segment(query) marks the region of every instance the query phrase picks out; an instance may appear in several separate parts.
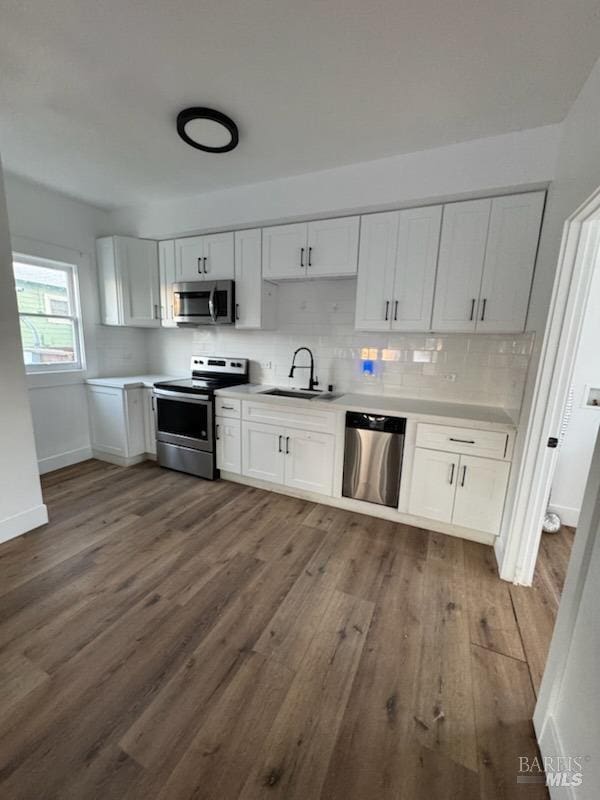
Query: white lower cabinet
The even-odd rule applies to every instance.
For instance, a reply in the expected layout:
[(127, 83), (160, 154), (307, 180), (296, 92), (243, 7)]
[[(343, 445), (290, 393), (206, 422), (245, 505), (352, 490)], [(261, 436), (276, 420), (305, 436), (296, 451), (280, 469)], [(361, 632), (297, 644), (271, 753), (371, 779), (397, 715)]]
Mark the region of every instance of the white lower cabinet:
[(90, 415), (91, 445), (95, 455), (106, 454), (108, 460), (114, 460), (119, 464), (131, 459), (142, 457), (146, 450), (144, 418), (144, 390), (140, 388), (124, 389), (94, 385), (88, 385), (88, 402)]
[(499, 533), (506, 493), (510, 466), (508, 462), (462, 455), (457, 479), (457, 487), (452, 522), (457, 525), (493, 533)]
[(259, 423), (243, 421), (242, 471), (244, 475), (264, 481), (282, 484), (289, 487), (326, 495), (332, 495), (335, 443), (334, 435)]
[(451, 522), (455, 495), (455, 478), (459, 457), (452, 453), (416, 448), (413, 463), (409, 504), (409, 513), (430, 519), (446, 522)]
[(412, 478), (409, 500), (409, 513), (414, 515), (497, 535), (501, 524), (510, 468), (509, 462), (498, 460), (425, 449), (417, 447), (414, 454)]
[(226, 471), (237, 474), (241, 473), (241, 423), (239, 419), (230, 419), (226, 417), (217, 416), (215, 425), (216, 453), (217, 468)]
[(283, 448), (284, 432), (276, 427), (260, 423), (243, 422), (243, 443), (242, 452), (243, 474), (249, 477), (265, 481), (284, 484), (284, 477), (285, 455)]

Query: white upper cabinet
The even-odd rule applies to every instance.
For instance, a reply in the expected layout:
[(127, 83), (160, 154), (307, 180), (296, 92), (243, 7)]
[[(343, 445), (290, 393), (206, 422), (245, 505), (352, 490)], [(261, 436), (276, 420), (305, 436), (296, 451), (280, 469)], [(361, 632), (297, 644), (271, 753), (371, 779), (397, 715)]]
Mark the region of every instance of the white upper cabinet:
[(355, 328), (361, 330), (390, 330), (391, 310), (395, 271), (399, 221), (398, 212), (387, 212), (362, 217), (356, 302)]
[(479, 312), (477, 322), (477, 330), (481, 332), (507, 333), (523, 331), (525, 325), (545, 198), (545, 192), (535, 192), (493, 199), (481, 287)]
[(296, 279), (306, 277), (308, 227), (306, 223), (294, 224), (263, 228), (262, 274), (264, 279)]
[(160, 314), (162, 327), (177, 327), (174, 318), (174, 311), (172, 285), (176, 280), (175, 255), (175, 240), (169, 240), (158, 242), (160, 285)]
[(235, 287), (236, 297), (235, 322), (236, 328), (245, 329), (271, 329), (276, 327), (276, 313), (277, 285), (262, 280), (262, 233), (260, 228), (235, 232)]
[(432, 312), (442, 214), (442, 206), (430, 206), (421, 208), (403, 210), (399, 212), (398, 246), (397, 251), (391, 320), (391, 329), (399, 331), (427, 331), (431, 329)]
[(482, 273), (491, 207), (491, 199), (485, 199), (448, 204), (444, 209), (433, 317), (433, 330), (442, 332), (446, 331), (471, 332), (475, 330), (477, 317)]
[(176, 240), (176, 271), (177, 281), (183, 282), (187, 281), (230, 279), (234, 279), (234, 235), (231, 231), (224, 233), (185, 238)]
[(360, 217), (346, 217), (304, 223), (276, 226), (263, 229), (263, 278), (274, 280), (352, 276), (356, 274)]
[(307, 277), (339, 277), (356, 275), (357, 271), (360, 216), (316, 221), (308, 223), (308, 248), (306, 262), (306, 271)]
[(160, 297), (157, 243), (155, 241), (118, 236), (101, 238), (97, 242), (97, 256), (103, 324), (138, 327), (158, 327), (160, 323)]
[(488, 199), (449, 204), (444, 209), (433, 318), (433, 331), (516, 333), (524, 331), (545, 198), (544, 191)]

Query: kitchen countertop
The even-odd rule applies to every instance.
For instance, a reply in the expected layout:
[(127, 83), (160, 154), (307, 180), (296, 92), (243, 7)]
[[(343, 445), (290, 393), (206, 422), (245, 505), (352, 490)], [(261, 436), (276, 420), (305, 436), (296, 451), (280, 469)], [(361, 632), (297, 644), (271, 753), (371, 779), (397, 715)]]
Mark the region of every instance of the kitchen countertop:
[(217, 390), (215, 395), (240, 399), (257, 400), (274, 404), (308, 408), (312, 407), (327, 408), (340, 413), (351, 411), (399, 415), (412, 419), (447, 424), (465, 423), (473, 426), (512, 431), (517, 427), (515, 420), (507, 410), (503, 408), (390, 396), (350, 393), (339, 395), (334, 395), (334, 399), (311, 399), (278, 397), (265, 394), (268, 390), (281, 387), (253, 384), (245, 384)]
[(93, 378), (85, 380), (88, 384), (122, 389), (141, 388), (152, 388), (153, 384), (160, 381), (168, 380), (172, 380), (174, 376), (162, 375), (154, 375), (149, 375), (125, 376), (115, 377)]

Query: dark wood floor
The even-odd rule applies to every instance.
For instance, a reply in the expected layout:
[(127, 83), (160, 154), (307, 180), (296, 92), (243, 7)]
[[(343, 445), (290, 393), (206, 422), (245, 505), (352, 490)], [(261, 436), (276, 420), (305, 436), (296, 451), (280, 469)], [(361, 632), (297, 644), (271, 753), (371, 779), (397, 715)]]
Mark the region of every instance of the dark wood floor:
[(530, 721), (570, 546), (570, 533), (545, 541), (534, 590), (512, 587), (497, 578), (492, 548), (225, 482), (208, 483), (146, 463), (127, 469), (92, 461), (45, 476), (43, 483), (52, 523), (0, 547), (0, 797), (15, 800), (143, 798), (149, 800), (264, 798), (327, 800), (546, 798), (545, 787), (515, 784), (519, 757), (537, 752)]

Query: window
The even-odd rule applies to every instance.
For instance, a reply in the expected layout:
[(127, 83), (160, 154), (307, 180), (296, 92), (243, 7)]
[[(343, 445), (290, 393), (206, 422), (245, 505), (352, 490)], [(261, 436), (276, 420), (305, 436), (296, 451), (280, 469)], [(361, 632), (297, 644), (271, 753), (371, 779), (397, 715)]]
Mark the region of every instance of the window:
[(14, 254), (13, 265), (25, 366), (28, 372), (75, 370), (83, 368), (82, 340), (76, 270), (74, 265)]

